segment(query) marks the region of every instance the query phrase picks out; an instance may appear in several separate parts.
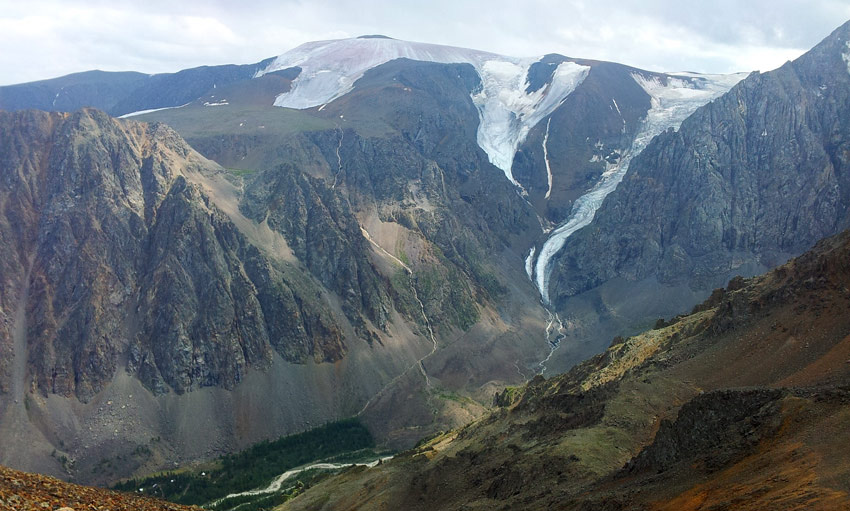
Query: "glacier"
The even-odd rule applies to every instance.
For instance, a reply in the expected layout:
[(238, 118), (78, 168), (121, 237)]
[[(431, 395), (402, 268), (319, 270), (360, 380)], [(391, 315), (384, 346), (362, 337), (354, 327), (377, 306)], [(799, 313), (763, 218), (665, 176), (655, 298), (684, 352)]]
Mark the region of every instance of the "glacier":
[(616, 164), (606, 170), (597, 184), (576, 200), (568, 218), (552, 232), (541, 248), (534, 264), (533, 278), (545, 305), (550, 306), (549, 285), (552, 259), (561, 249), (572, 234), (590, 223), (607, 195), (614, 191), (623, 178), (633, 157), (640, 153), (656, 135), (670, 128), (677, 129), (682, 122), (698, 108), (725, 93), (748, 74), (710, 75), (685, 72), (662, 75), (635, 73), (631, 76), (651, 98), (651, 105), (632, 144)]
[(551, 116), (547, 122), (546, 129), (542, 145), (544, 156), (545, 165), (547, 173), (547, 191), (544, 197), (545, 199), (549, 199), (551, 194), (553, 181), (553, 177), (550, 164), (548, 152), (548, 143), (549, 133), (551, 121)]
[(531, 93), (526, 93), (528, 70), (539, 58), (515, 58), (482, 51), (448, 46), (380, 38), (353, 38), (306, 43), (277, 57), (268, 67), (258, 72), (254, 77), (297, 66), (303, 70), (293, 82), (290, 91), (277, 96), (273, 105), (298, 109), (319, 108), (351, 91), (356, 81), (369, 69), (398, 58), (440, 63), (465, 63), (474, 66), (481, 79), (481, 89), (470, 95), (479, 113), (478, 143), (488, 156), (489, 161), (502, 170), (510, 181), (517, 184), (511, 173), (512, 163), (518, 147), (525, 139), (530, 129), (553, 112), (586, 77), (591, 68), (567, 60), (557, 66), (549, 85)]

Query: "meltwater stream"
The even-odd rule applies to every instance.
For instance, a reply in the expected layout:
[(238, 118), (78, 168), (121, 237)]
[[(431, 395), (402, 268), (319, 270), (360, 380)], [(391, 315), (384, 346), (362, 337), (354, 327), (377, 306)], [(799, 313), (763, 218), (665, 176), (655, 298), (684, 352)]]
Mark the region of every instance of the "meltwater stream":
[(372, 460), (368, 462), (356, 463), (316, 463), (287, 471), (277, 477), (267, 486), (263, 488), (235, 493), (229, 494), (206, 505), (212, 507), (218, 505), (226, 500), (241, 497), (262, 495), (279, 492), (286, 481), (303, 472), (315, 469), (322, 470), (337, 470), (357, 466), (364, 466), (368, 468), (372, 468), (385, 461), (392, 459), (392, 456), (384, 456)]

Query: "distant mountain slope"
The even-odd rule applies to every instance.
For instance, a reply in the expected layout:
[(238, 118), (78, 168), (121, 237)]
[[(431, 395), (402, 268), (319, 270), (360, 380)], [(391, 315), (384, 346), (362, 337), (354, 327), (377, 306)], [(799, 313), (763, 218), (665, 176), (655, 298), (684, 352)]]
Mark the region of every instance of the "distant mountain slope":
[(343, 510), (348, 509), (606, 509), (610, 510), (735, 508), (740, 509), (842, 509), (850, 505), (850, 468), (843, 426), (850, 417), (850, 321), (846, 312), (850, 304), (850, 232), (820, 242), (813, 250), (762, 277), (734, 280), (689, 314), (634, 337), (616, 339), (609, 350), (550, 380), (537, 377), (524, 387), (507, 389), (495, 397), (500, 409), (466, 427), (439, 436), (375, 469), (346, 472), (313, 488), (279, 509)]
[(110, 111), (115, 104), (123, 99), (128, 92), (134, 90), (148, 81), (148, 75), (136, 72), (118, 72), (88, 71), (51, 79), (14, 85), (0, 86), (0, 109), (12, 111), (30, 109), (37, 109), (47, 111), (72, 111), (87, 106)]
[[(618, 64), (565, 57), (555, 54), (540, 57), (518, 58), (469, 49), (383, 38), (355, 38), (307, 43), (277, 57), (263, 73), (297, 66), (303, 70), (290, 89), (275, 99), (274, 105), (302, 109), (325, 106), (351, 92), (367, 71), (399, 58), (446, 64), (470, 64), (480, 79), (480, 86), (470, 94), (478, 111), (477, 141), (492, 163), (502, 170), (509, 180), (518, 184), (542, 215), (555, 222), (562, 220), (573, 200), (598, 180), (600, 175), (629, 150), (640, 127), (642, 118), (650, 108), (650, 96), (639, 82), (650, 79), (666, 87), (669, 80), (678, 80), (682, 88), (701, 90), (709, 83), (718, 90), (712, 95), (693, 94), (689, 96), (700, 105), (726, 90), (743, 77), (734, 75), (726, 77), (691, 74), (670, 75), (643, 71)], [(547, 136), (553, 118), (555, 122), (551, 139)], [(681, 122), (683, 115), (667, 126)]]
[(242, 65), (204, 66), (175, 72), (150, 75), (134, 72), (114, 72), (92, 71), (77, 73), (57, 78), (15, 85), (0, 86), (0, 109), (12, 111), (30, 109), (50, 111), (73, 111), (85, 107), (94, 107), (116, 116), (143, 110), (179, 106), (195, 100), (210, 90), (253, 78), (256, 72), (270, 65), (270, 59), (256, 64)]

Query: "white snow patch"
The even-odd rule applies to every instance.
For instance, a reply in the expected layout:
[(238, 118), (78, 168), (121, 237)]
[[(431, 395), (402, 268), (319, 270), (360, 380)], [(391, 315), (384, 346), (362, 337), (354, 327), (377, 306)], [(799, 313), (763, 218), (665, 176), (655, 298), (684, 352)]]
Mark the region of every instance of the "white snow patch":
[(541, 249), (535, 265), (535, 280), (544, 304), (549, 305), (549, 281), (552, 257), (561, 249), (572, 234), (590, 223), (607, 195), (616, 189), (628, 169), (631, 159), (642, 151), (656, 135), (670, 128), (678, 129), (681, 122), (701, 106), (723, 94), (745, 77), (746, 73), (727, 75), (701, 75), (693, 73), (676, 73), (668, 75), (666, 81), (658, 76), (648, 77), (640, 73), (633, 73), (632, 77), (651, 97), (651, 106), (630, 148), (620, 159), (618, 163), (604, 172), (599, 182), (587, 193), (577, 199), (567, 220), (554, 230)]
[(534, 264), (534, 259), (536, 248), (532, 246), (526, 259), (525, 260), (525, 269), (529, 279), (533, 279)]
[(344, 39), (306, 43), (278, 57), (265, 69), (257, 72), (256, 76), (296, 66), (303, 70), (291, 84), (291, 91), (277, 95), (274, 105), (299, 109), (322, 106), (349, 92), (357, 80), (369, 69), (398, 58), (441, 63), (470, 63), (481, 77), (482, 89), (472, 96), (480, 117), (477, 140), (493, 164), (500, 168), (511, 181), (516, 183), (511, 174), (511, 168), (516, 149), (525, 139), (530, 129), (553, 111), (585, 78), (590, 68), (570, 62), (561, 63), (554, 72), (551, 84), (526, 95), (528, 69), (538, 58), (515, 58), (469, 49), (388, 39)]
[(296, 66), (303, 70), (291, 84), (291, 90), (279, 96), (275, 102), (276, 106), (303, 109), (325, 104), (349, 92), (356, 81), (368, 70), (397, 58), (446, 63), (470, 63), (474, 59), (481, 60), (498, 55), (452, 47), (421, 43), (413, 43), (390, 39), (341, 39), (306, 43), (277, 57), (267, 68), (258, 72), (255, 77)]
[(547, 146), (549, 135), (549, 130), (551, 122), (551, 116), (547, 122), (546, 131), (544, 136), (543, 145), (544, 158), (547, 172), (547, 178), (548, 186), (547, 191), (545, 195), (545, 199), (549, 199), (552, 189), (553, 177), (551, 169), (550, 162), (548, 156), (548, 151)]
[(482, 79), (483, 90), (472, 97), (479, 111), (480, 121), (477, 137), (478, 144), (487, 153), (491, 163), (504, 171), (509, 180), (516, 184), (511, 171), (512, 164), (517, 148), (525, 139), (530, 129), (541, 120), (552, 113), (585, 78), (590, 68), (570, 62), (564, 62), (555, 70), (551, 84), (530, 94), (526, 94), (527, 80), (527, 69), (537, 60), (529, 59), (523, 61), (487, 61), (477, 69)]
[(119, 118), (127, 118), (145, 114), (160, 111), (171, 109), (175, 109), (184, 107), (190, 104), (191, 102), (183, 105), (170, 107), (165, 107), (150, 109), (142, 110), (129, 113), (119, 116)]
[(850, 73), (850, 40), (848, 40), (845, 44), (845, 45), (847, 49), (848, 50), (843, 53), (842, 54), (842, 59), (844, 60), (846, 64), (848, 69), (848, 73)]
[(202, 106), (207, 107), (224, 106), (229, 105), (229, 102), (225, 99), (220, 101), (214, 102), (204, 102)]

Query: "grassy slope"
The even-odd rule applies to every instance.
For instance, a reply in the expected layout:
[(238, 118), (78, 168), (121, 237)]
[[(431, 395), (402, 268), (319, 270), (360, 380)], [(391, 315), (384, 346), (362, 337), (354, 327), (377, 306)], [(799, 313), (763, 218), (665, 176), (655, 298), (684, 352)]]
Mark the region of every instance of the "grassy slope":
[(306, 131), (333, 129), (334, 125), (331, 121), (312, 115), (307, 111), (303, 111), (284, 108), (270, 108), (266, 106), (241, 106), (229, 105), (206, 107), (193, 104), (184, 107), (159, 111), (132, 117), (133, 119), (145, 122), (162, 122), (172, 127), (187, 139), (221, 135), (253, 135), (271, 133), (280, 136)]

